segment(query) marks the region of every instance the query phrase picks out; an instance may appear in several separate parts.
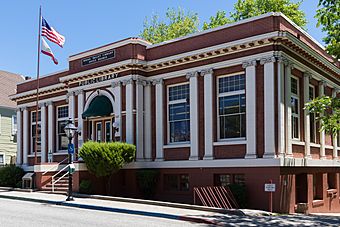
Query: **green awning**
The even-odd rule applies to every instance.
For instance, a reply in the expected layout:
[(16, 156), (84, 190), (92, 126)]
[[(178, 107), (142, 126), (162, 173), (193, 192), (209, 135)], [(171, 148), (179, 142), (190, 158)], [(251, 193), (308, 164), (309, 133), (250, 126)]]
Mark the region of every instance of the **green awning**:
[(82, 114), (82, 118), (84, 119), (90, 117), (96, 117), (109, 116), (112, 112), (113, 114), (113, 108), (110, 100), (105, 96), (96, 96), (92, 101), (86, 111)]

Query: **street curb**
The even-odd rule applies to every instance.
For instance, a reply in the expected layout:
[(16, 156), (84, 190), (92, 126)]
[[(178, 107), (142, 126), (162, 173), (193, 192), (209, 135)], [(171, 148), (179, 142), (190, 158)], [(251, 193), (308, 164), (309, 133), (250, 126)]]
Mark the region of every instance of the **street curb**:
[(163, 213), (152, 212), (133, 210), (117, 208), (108, 207), (92, 205), (80, 204), (70, 202), (62, 201), (57, 201), (40, 199), (21, 197), (16, 196), (2, 195), (0, 193), (0, 198), (16, 200), (23, 201), (41, 203), (60, 206), (71, 207), (92, 210), (105, 211), (109, 212), (129, 214), (160, 218), (176, 220), (193, 222), (198, 223), (210, 224), (214, 225), (218, 225), (216, 222), (203, 218), (192, 217), (188, 216), (182, 216)]
[(169, 202), (157, 201), (138, 199), (129, 198), (117, 197), (108, 196), (96, 195), (90, 195), (77, 193), (73, 193), (73, 197), (84, 198), (103, 200), (116, 201), (123, 202), (136, 203), (149, 205), (153, 205), (169, 207), (186, 209), (204, 211), (219, 213), (224, 214), (242, 216), (246, 216), (246, 215), (242, 210), (236, 209), (227, 209), (210, 207), (198, 206), (199, 205), (182, 204)]

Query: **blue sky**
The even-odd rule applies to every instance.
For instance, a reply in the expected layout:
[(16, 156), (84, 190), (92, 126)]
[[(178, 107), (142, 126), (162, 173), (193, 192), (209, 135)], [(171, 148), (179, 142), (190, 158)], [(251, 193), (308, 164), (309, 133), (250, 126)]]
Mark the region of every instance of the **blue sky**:
[[(219, 10), (231, 11), (236, 0), (175, 0), (167, 1), (161, 0), (127, 1), (105, 0), (61, 0), (55, 1), (51, 0), (47, 1), (31, 0), (11, 0), (1, 2), (0, 15), (0, 26), (1, 30), (0, 41), (0, 70), (8, 71), (34, 77), (36, 76), (37, 66), (38, 18), (39, 5), (42, 5), (42, 12), (44, 17), (48, 22), (52, 26), (60, 33), (65, 36), (66, 41), (63, 49), (58, 46), (49, 42), (50, 46), (59, 62), (57, 66), (45, 55), (41, 55), (40, 71), (40, 75), (56, 72), (68, 68), (68, 56), (125, 38), (138, 36), (142, 29), (145, 17), (157, 13), (162, 16), (169, 7), (178, 7), (198, 13), (201, 24), (206, 21)], [(314, 17), (316, 11), (318, 0), (305, 0), (302, 5), (302, 9), (306, 12), (308, 23), (307, 27), (308, 33), (321, 43), (324, 35), (321, 31), (321, 28), (316, 28), (316, 20)]]

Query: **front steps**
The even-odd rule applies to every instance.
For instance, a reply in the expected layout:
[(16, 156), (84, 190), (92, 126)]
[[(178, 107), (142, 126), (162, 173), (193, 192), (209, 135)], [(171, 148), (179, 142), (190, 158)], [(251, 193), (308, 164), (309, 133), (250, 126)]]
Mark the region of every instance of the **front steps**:
[(50, 182), (44, 186), (42, 187), (41, 192), (52, 193), (64, 194), (67, 193), (68, 187), (68, 176), (65, 176), (56, 183), (55, 182), (54, 189), (54, 193), (52, 190), (52, 182)]

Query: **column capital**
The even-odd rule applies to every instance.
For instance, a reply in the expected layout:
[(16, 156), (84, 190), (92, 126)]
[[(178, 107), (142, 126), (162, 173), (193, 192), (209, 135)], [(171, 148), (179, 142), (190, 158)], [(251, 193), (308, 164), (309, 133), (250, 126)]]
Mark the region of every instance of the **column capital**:
[(263, 65), (267, 63), (276, 62), (276, 58), (273, 56), (269, 56), (267, 57), (261, 58), (260, 60), (260, 64)]
[(148, 80), (145, 80), (145, 86), (151, 86), (152, 85), (152, 81)]
[(19, 108), (23, 111), (28, 111), (27, 107), (21, 107)]
[(127, 79), (122, 81), (122, 85), (125, 86), (129, 84), (132, 84), (133, 82), (133, 78), (129, 78), (131, 79)]
[(312, 79), (312, 75), (311, 72), (307, 71), (305, 72), (304, 73), (304, 77), (309, 79), (310, 81)]
[(146, 86), (146, 80), (145, 80), (138, 78), (136, 80), (136, 84), (144, 86)]
[(323, 80), (319, 81), (319, 86), (325, 86), (323, 87), (327, 86), (327, 82)]
[(252, 66), (256, 66), (257, 64), (256, 60), (254, 59), (255, 60), (244, 61), (242, 64), (242, 68), (246, 68)]
[(111, 83), (111, 87), (113, 88), (121, 86), (121, 81), (115, 81)]
[(209, 68), (207, 69), (203, 69), (200, 71), (200, 75), (202, 76), (209, 75), (213, 74), (213, 68)]
[(46, 102), (47, 106), (49, 106), (53, 105), (53, 102), (52, 101), (48, 101)]
[(190, 79), (192, 77), (197, 77), (198, 75), (198, 71), (194, 71), (186, 73), (186, 79)]
[(152, 84), (155, 85), (160, 84), (164, 84), (164, 80), (162, 79), (154, 79), (156, 80), (152, 80)]
[(39, 108), (46, 107), (46, 103), (44, 102), (42, 103), (40, 103), (38, 104)]
[(78, 96), (78, 95), (83, 94), (84, 94), (84, 90), (82, 89), (78, 89), (80, 90), (77, 90), (73, 93)]

